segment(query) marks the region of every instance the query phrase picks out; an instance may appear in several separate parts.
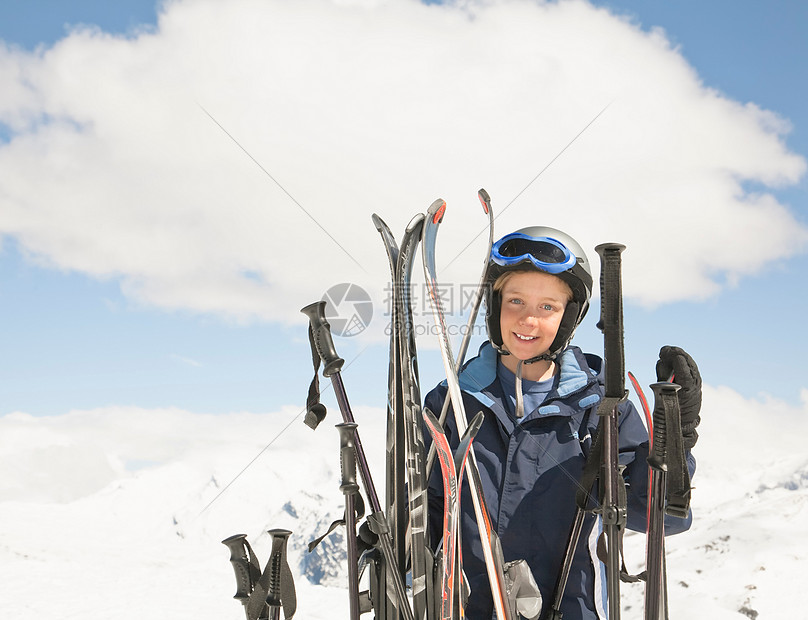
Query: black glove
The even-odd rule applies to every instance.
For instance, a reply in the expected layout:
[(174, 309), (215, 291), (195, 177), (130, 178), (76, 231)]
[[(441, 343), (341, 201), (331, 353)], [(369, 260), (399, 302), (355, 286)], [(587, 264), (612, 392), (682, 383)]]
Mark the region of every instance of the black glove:
[(682, 387), (677, 394), (680, 406), (684, 447), (689, 450), (693, 448), (698, 438), (696, 429), (700, 422), (700, 412), (702, 401), (702, 380), (697, 366), (692, 357), (681, 348), (672, 346), (663, 346), (660, 351), (659, 358), (656, 367), (657, 381), (666, 381), (671, 380)]

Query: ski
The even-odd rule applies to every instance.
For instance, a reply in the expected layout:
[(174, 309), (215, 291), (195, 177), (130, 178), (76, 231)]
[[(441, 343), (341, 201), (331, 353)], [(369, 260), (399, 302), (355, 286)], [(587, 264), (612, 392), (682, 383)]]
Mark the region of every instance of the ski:
[[(393, 540), (395, 563), (385, 568), (389, 571), (396, 571), (403, 581), (406, 573), (406, 505), (403, 500), (405, 493), (405, 469), (404, 420), (402, 415), (403, 403), (400, 382), (401, 341), (395, 328), (399, 321), (399, 309), (395, 294), (395, 284), (397, 280), (399, 249), (394, 236), (387, 225), (375, 212), (372, 216), (373, 224), (381, 236), (388, 260), (391, 277), (390, 305), (391, 319), (391, 331), (389, 351), (386, 439), (386, 513)], [(377, 609), (378, 620), (396, 620), (394, 609), (388, 606), (385, 610)]]
[[(401, 563), (400, 570), (404, 575), (408, 548), (412, 575), (413, 615), (419, 620), (424, 620), (434, 603), (432, 572), (434, 562), (427, 543), (427, 514), (423, 432), (420, 417), (420, 393), (415, 336), (412, 311), (411, 279), (415, 253), (422, 234), (424, 214), (416, 214), (408, 224), (399, 248), (385, 222), (374, 213), (373, 221), (385, 244), (392, 276), (392, 308), (390, 352), (387, 444), (388, 460), (388, 507), (396, 525), (394, 529), (397, 548), (405, 561)], [(406, 491), (402, 482), (406, 473)], [(409, 529), (405, 526), (409, 514)]]
[[(442, 426), (429, 409), (423, 409), (423, 416), (436, 449), (437, 458), (441, 466), (444, 494), (443, 537), (443, 552), (440, 588), (440, 611), (439, 616), (441, 620), (451, 620), (463, 617), (462, 608), (463, 595), (458, 587), (462, 573), (462, 563), (459, 552), (458, 529), (460, 516), (459, 507), (459, 490), (462, 484), (463, 473), (473, 439), (482, 424), (483, 416), (482, 412), (478, 413), (469, 425), (461, 439), (457, 449), (453, 454)], [(454, 607), (456, 597), (459, 603), (458, 608)]]
[(411, 221), (405, 231), (400, 247), (394, 293), (398, 310), (398, 323), (394, 326), (400, 345), (400, 392), (402, 397), (407, 484), (407, 494), (409, 513), (409, 551), (412, 580), (413, 614), (417, 620), (425, 620), (433, 602), (433, 583), (431, 578), (433, 567), (432, 557), (427, 545), (427, 511), (422, 422), (420, 418), (421, 402), (412, 311), (411, 280), (415, 252), (422, 235), (424, 215), (419, 213)]
[[(490, 196), (486, 190), (482, 188), (478, 191), (478, 197), (488, 218), (488, 246), (483, 262), (483, 268), (476, 291), (472, 308), (455, 362), (455, 372), (459, 373), (465, 359), (473, 330), (484, 294), (484, 284), (489, 259), (494, 241), (494, 219)], [(428, 480), (434, 462), (435, 454), (435, 448), (434, 443), (430, 448), (427, 458), (426, 469), (426, 476)], [(438, 419), (441, 425), (444, 425), (451, 399), (446, 398), (444, 402)]]
[[(426, 284), (439, 336), (439, 341), (448, 387), (448, 394), (455, 417), (458, 433), (462, 435), (466, 431), (468, 424), (457, 373), (455, 369), (455, 359), (451, 350), (444, 312), (440, 298), (436, 276), (435, 251), (437, 232), (445, 212), (446, 202), (438, 198), (428, 209), (425, 224), (422, 247)], [(493, 599), (497, 618), (501, 620), (512, 620), (513, 615), (509, 605), (504, 572), (504, 562), (499, 538), (492, 527), (482, 491), (480, 476), (473, 448), (471, 448), (465, 467)]]
[(653, 429), (653, 423), (652, 416), (648, 402), (644, 392), (638, 381), (633, 373), (630, 370), (627, 375), (634, 389), (641, 406), (645, 419), (646, 426), (649, 436), (649, 440), (652, 445), (653, 439), (652, 435)]

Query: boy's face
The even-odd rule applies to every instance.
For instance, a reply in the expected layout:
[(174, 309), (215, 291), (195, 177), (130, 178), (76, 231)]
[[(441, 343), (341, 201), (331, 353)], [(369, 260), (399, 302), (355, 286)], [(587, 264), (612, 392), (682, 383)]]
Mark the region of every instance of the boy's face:
[(514, 359), (525, 360), (533, 358), (547, 352), (557, 333), (570, 293), (569, 287), (558, 277), (540, 272), (518, 272), (509, 278), (502, 289), (501, 298), (500, 326), (504, 346)]

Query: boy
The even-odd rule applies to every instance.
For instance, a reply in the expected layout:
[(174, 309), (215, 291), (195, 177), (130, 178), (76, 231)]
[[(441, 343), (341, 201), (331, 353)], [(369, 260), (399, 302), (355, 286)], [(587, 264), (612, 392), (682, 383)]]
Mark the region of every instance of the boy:
[[(493, 246), (486, 274), (486, 323), (489, 341), (483, 344), (477, 356), (464, 365), (459, 377), (468, 416), (483, 410), (485, 419), (473, 443), (492, 524), (501, 539), (505, 561), (526, 559), (544, 598), (543, 615), (548, 611), (574, 515), (576, 491), (598, 421), (597, 406), (604, 394), (601, 359), (569, 345), (575, 330), (588, 310), (593, 281), (588, 259), (578, 243), (561, 231), (544, 227), (530, 227), (505, 236)], [(606, 618), (605, 573), (595, 551), (599, 529), (595, 515), (587, 514), (562, 602), (563, 620), (594, 620)], [(627, 400), (619, 406), (620, 460), (628, 486), (628, 528), (645, 531), (648, 472), (648, 434), (634, 406)], [(696, 442), (701, 400), (701, 381), (694, 360), (678, 347), (663, 347), (657, 367), (659, 380), (665, 380), (674, 372), (681, 387), (679, 394), (688, 465), (692, 476), (696, 466), (690, 450)], [(492, 618), (493, 604), (468, 487), (463, 485), (460, 526), (463, 549), (463, 567), (471, 588), (465, 616), (473, 620)], [(434, 548), (441, 529), (443, 499), (440, 472), (434, 468), (429, 483), (429, 516)], [(427, 394), (424, 407), (440, 412), (447, 391), (445, 382)], [(673, 534), (688, 529), (691, 519), (666, 519), (666, 533)], [(454, 446), (459, 440), (452, 413), (447, 417), (446, 432)]]

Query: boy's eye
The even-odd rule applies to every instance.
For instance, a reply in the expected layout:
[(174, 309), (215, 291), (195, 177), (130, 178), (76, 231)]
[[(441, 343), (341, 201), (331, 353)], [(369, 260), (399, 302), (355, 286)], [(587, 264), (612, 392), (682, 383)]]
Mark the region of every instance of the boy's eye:
[(553, 305), (549, 304), (543, 304), (542, 307), (542, 309), (548, 312), (550, 312), (554, 310), (555, 309)]

